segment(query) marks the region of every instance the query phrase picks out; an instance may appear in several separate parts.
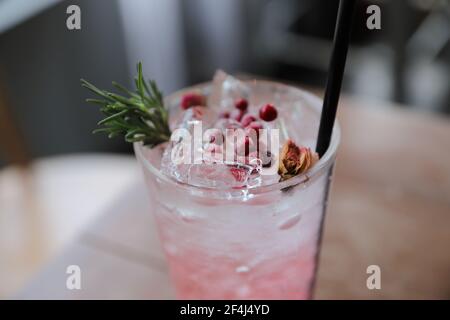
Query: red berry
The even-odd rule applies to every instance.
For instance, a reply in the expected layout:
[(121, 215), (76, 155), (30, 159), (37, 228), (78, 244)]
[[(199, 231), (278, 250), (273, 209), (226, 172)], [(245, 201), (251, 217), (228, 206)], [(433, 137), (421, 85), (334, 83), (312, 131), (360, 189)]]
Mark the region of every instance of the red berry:
[(185, 110), (193, 106), (203, 106), (206, 104), (206, 100), (204, 96), (200, 94), (196, 93), (187, 93), (182, 96), (180, 105), (183, 110)]
[(253, 121), (246, 127), (246, 131), (248, 135), (256, 135), (255, 139), (259, 140), (259, 130), (264, 129), (263, 125), (258, 121)]
[(239, 122), (240, 122), (244, 114), (244, 112), (238, 109), (236, 109), (232, 111), (230, 115), (230, 118)]
[(257, 121), (255, 121), (251, 122), (248, 126), (248, 128), (256, 130), (264, 129), (263, 124), (262, 126), (261, 122)]
[(220, 145), (224, 142), (224, 137), (222, 131), (222, 130), (214, 128), (215, 129), (210, 129), (204, 134), (206, 134), (208, 139), (209, 139), (209, 143), (212, 143)]
[(192, 118), (197, 120), (201, 120), (203, 118), (204, 114), (206, 111), (204, 106), (197, 105), (193, 107), (192, 107), (189, 112), (192, 112)]
[(244, 144), (245, 148), (245, 154), (247, 157), (250, 152), (251, 139), (247, 136), (246, 135)]
[(269, 122), (275, 120), (277, 117), (277, 109), (271, 104), (267, 104), (260, 108), (259, 115), (259, 117), (263, 120)]
[[(247, 156), (252, 152), (257, 151), (257, 146), (254, 141), (258, 141), (256, 137), (246, 136), (244, 142), (244, 152), (245, 156)], [(255, 139), (257, 140), (254, 140)]]
[(219, 118), (227, 119), (230, 118), (230, 112), (226, 111), (224, 111), (219, 114)]
[(247, 127), (248, 125), (256, 120), (257, 120), (253, 115), (247, 114), (246, 115), (245, 114), (241, 120), (241, 123), (243, 127)]
[(211, 153), (214, 153), (219, 154), (217, 153), (222, 153), (222, 148), (221, 146), (214, 143), (210, 143), (205, 145), (204, 150)]
[(235, 105), (236, 108), (244, 112), (247, 110), (248, 106), (248, 101), (245, 99), (241, 99), (243, 98), (236, 100)]
[(236, 155), (239, 157), (246, 156), (254, 149), (256, 149), (252, 139), (248, 136), (239, 136), (237, 140), (237, 142), (234, 146), (235, 148), (234, 153), (235, 151), (235, 157)]
[(229, 169), (231, 174), (232, 174), (236, 181), (240, 182), (244, 182), (246, 179), (246, 173), (245, 169), (236, 167), (233, 167)]

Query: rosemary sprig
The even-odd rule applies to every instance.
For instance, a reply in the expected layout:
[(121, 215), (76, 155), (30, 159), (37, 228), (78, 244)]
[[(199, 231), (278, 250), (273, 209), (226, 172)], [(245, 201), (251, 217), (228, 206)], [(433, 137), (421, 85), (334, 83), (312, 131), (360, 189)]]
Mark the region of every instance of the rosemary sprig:
[(100, 99), (87, 99), (86, 101), (100, 106), (100, 110), (106, 117), (97, 123), (101, 128), (94, 130), (94, 133), (101, 132), (106, 133), (111, 138), (121, 135), (125, 136), (125, 141), (132, 143), (142, 141), (146, 146), (153, 147), (164, 142), (169, 141), (171, 133), (168, 121), (168, 111), (164, 106), (162, 94), (154, 81), (145, 82), (143, 78), (142, 68), (142, 64), (138, 63), (137, 68), (138, 74), (135, 80), (135, 84), (136, 88), (135, 93), (115, 82), (111, 82), (113, 86), (124, 95), (114, 93), (99, 89), (92, 84), (85, 80), (81, 79), (82, 86), (88, 89), (100, 97)]

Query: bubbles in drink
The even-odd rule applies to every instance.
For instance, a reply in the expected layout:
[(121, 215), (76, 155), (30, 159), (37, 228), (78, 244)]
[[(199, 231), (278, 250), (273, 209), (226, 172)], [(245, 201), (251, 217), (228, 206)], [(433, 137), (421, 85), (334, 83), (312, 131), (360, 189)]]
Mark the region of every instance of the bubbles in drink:
[(244, 298), (250, 295), (251, 291), (250, 287), (246, 285), (242, 285), (238, 287), (237, 292), (236, 292), (238, 297), (243, 298)]
[(240, 266), (236, 268), (236, 273), (247, 273), (251, 270), (250, 269), (248, 266), (244, 265)]
[(285, 219), (278, 224), (278, 228), (282, 230), (286, 230), (291, 228), (295, 226), (298, 222), (300, 222), (302, 215), (299, 213), (296, 214)]

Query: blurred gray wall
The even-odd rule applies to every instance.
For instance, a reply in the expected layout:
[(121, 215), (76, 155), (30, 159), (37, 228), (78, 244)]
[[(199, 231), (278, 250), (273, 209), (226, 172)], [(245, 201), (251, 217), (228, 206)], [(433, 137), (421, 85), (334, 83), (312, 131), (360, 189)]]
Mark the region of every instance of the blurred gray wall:
[[(3, 80), (9, 93), (10, 108), (18, 126), (22, 131), (31, 156), (35, 157), (70, 152), (89, 151), (130, 150), (128, 146), (119, 139), (106, 141), (104, 136), (90, 134), (100, 117), (97, 107), (85, 104), (84, 100), (89, 93), (79, 85), (79, 78), (85, 78), (101, 87), (110, 87), (111, 79), (125, 83), (129, 81), (128, 73), (129, 69), (124, 44), (124, 39), (117, 2), (113, 0), (80, 0), (68, 2), (64, 1), (0, 35), (0, 67)], [(78, 4), (82, 9), (82, 29), (78, 31), (69, 31), (66, 27), (66, 9), (69, 4)]]
[[(33, 157), (72, 152), (99, 151), (132, 151), (120, 138), (109, 140), (103, 136), (90, 134), (101, 117), (97, 107), (88, 105), (83, 101), (90, 94), (79, 86), (79, 80), (82, 76), (102, 88), (111, 88), (111, 79), (131, 86), (137, 60), (143, 61), (145, 76), (155, 79), (165, 94), (190, 84), (210, 80), (215, 70), (221, 68), (229, 73), (244, 72), (320, 87), (324, 86), (338, 1), (316, 0), (77, 0), (72, 1), (44, 0), (59, 3), (0, 35), (0, 83), (6, 83), (10, 97), (10, 107), (18, 127), (22, 130), (30, 153)], [(344, 90), (369, 96), (395, 100), (411, 107), (423, 110), (449, 112), (450, 86), (449, 80), (450, 56), (450, 44), (448, 0), (431, 3), (423, 8), (412, 1), (377, 1), (383, 5), (384, 28), (379, 31), (368, 31), (365, 25), (367, 0), (359, 0), (344, 84)], [(66, 7), (72, 4), (80, 5), (82, 13), (82, 30), (69, 32), (66, 27)], [(3, 3), (23, 2), (28, 0), (0, 0), (0, 11)], [(0, 165), (3, 157), (0, 147)]]
[[(62, 1), (0, 35), (0, 72), (9, 94), (10, 106), (17, 125), (23, 133), (30, 156), (37, 157), (72, 152), (97, 151), (131, 151), (130, 147), (119, 138), (108, 140), (103, 136), (91, 134), (101, 116), (96, 106), (87, 105), (83, 100), (91, 94), (79, 86), (79, 79), (84, 78), (102, 88), (111, 88), (111, 80), (131, 86), (137, 60), (143, 62), (145, 75), (156, 80), (164, 93), (170, 93), (191, 83), (209, 80), (218, 67), (232, 73), (241, 70), (246, 57), (245, 35), (243, 31), (243, 4), (238, 0), (221, 1), (193, 0), (80, 0), (75, 1)], [(71, 3), (81, 7), (81, 31), (69, 31), (66, 27), (66, 9)]]

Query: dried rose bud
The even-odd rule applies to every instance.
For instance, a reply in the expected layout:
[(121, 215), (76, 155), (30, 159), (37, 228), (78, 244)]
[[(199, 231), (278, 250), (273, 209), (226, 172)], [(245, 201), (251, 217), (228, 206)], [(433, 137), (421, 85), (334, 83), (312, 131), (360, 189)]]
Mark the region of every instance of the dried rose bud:
[(299, 174), (303, 173), (313, 166), (319, 159), (317, 153), (313, 152), (310, 148), (302, 147), (298, 147), (292, 140), (288, 140), (284, 145), (281, 152), (280, 157), (278, 173), (280, 176), (280, 182), (291, 178)]
[(196, 93), (190, 92), (192, 93), (187, 93), (182, 96), (180, 105), (183, 110), (189, 109), (190, 107), (195, 106), (205, 106), (206, 104), (206, 97), (198, 93)]

